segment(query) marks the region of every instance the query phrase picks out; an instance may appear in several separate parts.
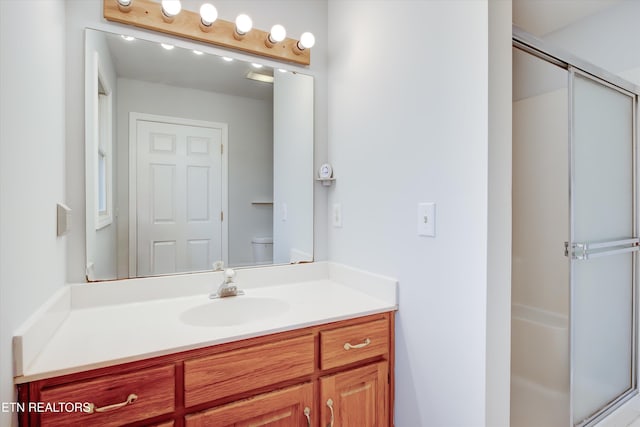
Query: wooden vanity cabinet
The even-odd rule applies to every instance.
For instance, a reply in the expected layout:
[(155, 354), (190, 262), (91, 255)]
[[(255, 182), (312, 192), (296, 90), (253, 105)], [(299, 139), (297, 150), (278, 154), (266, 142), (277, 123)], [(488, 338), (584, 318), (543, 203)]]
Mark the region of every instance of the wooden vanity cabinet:
[(213, 426), (226, 427), (288, 427), (311, 426), (311, 409), (314, 403), (313, 394), (313, 384), (309, 382), (302, 385), (290, 387), (232, 403), (194, 414), (185, 416), (185, 427), (209, 427)]
[(267, 427), (393, 427), (393, 349), (394, 312), (389, 312), (264, 336), (103, 368), (25, 383), (18, 386), (19, 399), (25, 406), (45, 402), (89, 402), (102, 411), (63, 413), (29, 411), (19, 414), (20, 426), (86, 426), (234, 427), (262, 426)]
[(320, 378), (321, 426), (327, 426), (332, 425), (338, 427), (387, 426), (388, 420), (387, 410), (388, 406), (388, 362), (380, 362), (362, 367), (349, 370), (329, 376)]

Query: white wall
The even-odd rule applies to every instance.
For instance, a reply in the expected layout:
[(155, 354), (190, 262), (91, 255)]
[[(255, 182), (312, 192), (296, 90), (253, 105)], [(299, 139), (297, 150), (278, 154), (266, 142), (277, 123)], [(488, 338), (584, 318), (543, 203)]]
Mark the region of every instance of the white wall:
[[(85, 168), (88, 176), (92, 177), (92, 183), (87, 190), (90, 195), (86, 201), (86, 212), (95, 212), (97, 196), (94, 192), (97, 188), (97, 153), (99, 141), (98, 136), (98, 105), (97, 101), (98, 85), (98, 68), (101, 78), (111, 92), (111, 126), (112, 144), (108, 162), (111, 172), (108, 176), (112, 196), (109, 202), (112, 206), (118, 195), (114, 177), (117, 166), (117, 156), (115, 107), (117, 103), (116, 87), (117, 83), (116, 74), (108, 46), (104, 34), (93, 32), (88, 34), (85, 45), (85, 52), (89, 59), (85, 65), (85, 76), (95, 76), (95, 78), (87, 78), (85, 89), (85, 119), (87, 123), (95, 123), (86, 129), (86, 155)], [(87, 265), (93, 265), (93, 274), (97, 278), (117, 278), (117, 235), (116, 218), (112, 207), (112, 222), (96, 231), (96, 215), (89, 215), (86, 219), (86, 235)]]
[[(200, 44), (105, 21), (102, 17), (102, 0), (67, 0), (67, 146), (67, 181), (75, 185), (68, 187), (68, 202), (74, 210), (78, 229), (68, 237), (67, 278), (69, 282), (84, 282), (85, 244), (84, 224), (85, 220), (84, 171), (84, 100), (83, 96), (84, 28), (88, 27), (114, 32), (124, 29), (129, 34), (156, 41), (169, 41), (180, 46), (250, 60), (255, 57), (237, 52)], [(327, 49), (327, 9), (325, 0), (290, 1), (286, 0), (216, 0), (215, 4), (221, 19), (232, 21), (239, 12), (245, 12), (252, 17), (256, 28), (267, 29), (277, 21), (285, 26), (292, 37), (296, 37), (304, 31), (312, 31), (316, 37), (316, 44), (311, 53), (311, 66), (305, 68), (287, 64), (287, 68), (315, 76), (315, 94), (314, 101), (315, 119), (314, 164), (316, 169), (327, 160), (327, 81), (326, 77)], [(316, 185), (314, 195), (314, 260), (327, 260), (326, 220), (327, 216), (326, 191)], [(183, 9), (198, 10), (201, 2), (194, 0), (183, 1)], [(266, 65), (277, 66), (279, 62), (261, 59)]]
[[(14, 331), (28, 316), (65, 283), (65, 258), (66, 238), (56, 236), (56, 203), (65, 201), (64, 173), (65, 161), (65, 27), (64, 2), (50, 0), (36, 1), (2, 0), (0, 6), (0, 152), (0, 402), (15, 402), (13, 382), (11, 339)], [(11, 426), (12, 414), (0, 411), (0, 426)], [(82, 226), (73, 222), (72, 226), (74, 230)], [(73, 212), (73, 221), (79, 213)]]
[[(118, 203), (120, 214), (118, 227), (119, 233), (119, 267), (120, 277), (126, 277), (128, 258), (129, 161), (129, 113), (134, 112), (225, 123), (229, 126), (227, 151), (228, 165), (228, 195), (229, 207), (227, 214), (229, 238), (229, 265), (252, 264), (251, 239), (255, 236), (269, 236), (272, 232), (272, 215), (260, 207), (252, 206), (251, 201), (264, 199), (272, 196), (273, 154), (273, 106), (271, 102), (192, 89), (183, 88), (121, 78), (118, 81), (118, 103), (117, 112), (119, 165), (118, 176), (119, 198)], [(246, 118), (251, 117), (249, 126)]]
[(487, 303), (486, 374), (486, 426), (495, 427), (505, 427), (509, 425), (510, 412), (511, 296), (512, 186), (512, 40), (512, 3), (505, 1), (489, 1), (489, 92), (488, 203)]
[(586, 18), (553, 33), (545, 35), (543, 39), (558, 47), (563, 49), (582, 59), (614, 73), (621, 73), (628, 70), (640, 67), (640, 51), (637, 47), (637, 42), (640, 38), (640, 28), (637, 24), (638, 16), (640, 16), (640, 2), (633, 0), (625, 0), (595, 15)]
[[(490, 419), (508, 425), (508, 325), (503, 327), (497, 340), (487, 349), (487, 304), (499, 299), (500, 320), (509, 317), (508, 263), (499, 263), (508, 257), (509, 230), (501, 227), (488, 239), (488, 77), (488, 1), (337, 1), (329, 0), (329, 151), (337, 179), (329, 197), (329, 209), (333, 203), (342, 203), (343, 228), (329, 228), (329, 259), (399, 278), (399, 316), (396, 327), (396, 399), (395, 418), (397, 427), (422, 426), (484, 426)], [(494, 123), (505, 125), (510, 119), (510, 71), (509, 53), (504, 54), (504, 43), (510, 44), (510, 33), (504, 29), (510, 14), (503, 9), (495, 16), (501, 29), (501, 76), (507, 76), (506, 84), (491, 88), (499, 95), (506, 85), (507, 101), (501, 98), (491, 111), (501, 112)], [(417, 204), (426, 201), (436, 201), (436, 238), (417, 237)], [(509, 217), (509, 168), (503, 168), (494, 180), (498, 193), (491, 206), (493, 213)], [(488, 356), (507, 361), (503, 370), (489, 370), (501, 384), (490, 384), (486, 377)], [(499, 143), (491, 147), (501, 156), (509, 156), (509, 131), (493, 133)], [(496, 244), (492, 274), (496, 289), (488, 296), (488, 247)], [(494, 405), (500, 397), (505, 403)]]

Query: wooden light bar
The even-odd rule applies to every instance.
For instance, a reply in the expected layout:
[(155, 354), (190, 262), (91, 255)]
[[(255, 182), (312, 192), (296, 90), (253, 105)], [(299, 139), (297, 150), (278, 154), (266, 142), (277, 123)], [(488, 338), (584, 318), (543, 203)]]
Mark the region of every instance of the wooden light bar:
[(131, 25), (142, 28), (232, 49), (236, 49), (248, 53), (303, 65), (310, 65), (310, 49), (305, 49), (298, 54), (294, 52), (298, 40), (287, 38), (269, 48), (265, 42), (269, 33), (255, 28), (248, 32), (242, 39), (238, 40), (234, 37), (236, 23), (218, 19), (214, 22), (209, 32), (203, 31), (200, 26), (201, 19), (199, 13), (183, 9), (171, 22), (164, 22), (161, 3), (148, 0), (132, 0), (131, 5), (126, 12), (120, 10), (117, 0), (104, 0), (104, 18), (110, 21)]

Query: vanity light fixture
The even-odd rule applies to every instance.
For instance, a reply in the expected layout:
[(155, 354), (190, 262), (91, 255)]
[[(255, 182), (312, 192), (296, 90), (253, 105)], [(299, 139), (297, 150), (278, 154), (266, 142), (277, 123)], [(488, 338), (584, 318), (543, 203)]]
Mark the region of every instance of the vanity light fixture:
[(306, 49), (309, 49), (315, 45), (315, 37), (311, 32), (306, 32), (301, 35), (300, 40), (296, 44), (294, 48), (294, 53), (298, 54), (302, 54)]
[(161, 6), (162, 16), (165, 22), (169, 23), (173, 22), (175, 18), (181, 11), (181, 4), (180, 0), (162, 0)]
[(125, 13), (127, 13), (131, 10), (131, 6), (132, 0), (117, 0), (119, 10)]
[(303, 65), (310, 65), (310, 49), (316, 41), (311, 33), (304, 33), (300, 41), (286, 37), (286, 31), (282, 25), (274, 25), (269, 32), (253, 28), (251, 18), (245, 14), (239, 15), (235, 22), (219, 19), (214, 5), (207, 3), (200, 8), (200, 13), (183, 9), (179, 0), (162, 0), (160, 6), (157, 0), (103, 0), (103, 17), (110, 21), (180, 37), (260, 56)]
[(213, 28), (213, 23), (217, 20), (218, 14), (217, 9), (212, 4), (208, 3), (204, 3), (200, 8), (200, 27), (203, 31), (208, 32)]
[(286, 29), (281, 24), (277, 24), (271, 27), (270, 32), (265, 40), (265, 45), (270, 48), (272, 48), (278, 43), (282, 42), (286, 37)]
[(245, 14), (241, 14), (236, 17), (235, 24), (234, 38), (237, 40), (242, 40), (246, 35), (252, 28), (253, 24), (251, 18)]

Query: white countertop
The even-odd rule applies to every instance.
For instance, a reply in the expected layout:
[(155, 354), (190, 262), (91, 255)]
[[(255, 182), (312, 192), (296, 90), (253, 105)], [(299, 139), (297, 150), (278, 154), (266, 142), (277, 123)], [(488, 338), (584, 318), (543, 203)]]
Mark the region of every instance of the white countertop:
[[(184, 322), (180, 316), (187, 310), (206, 304), (215, 307), (208, 296), (211, 286), (207, 284), (205, 292), (197, 292), (202, 285), (193, 285), (189, 295), (178, 296), (172, 288), (171, 295), (145, 299), (139, 296), (135, 302), (119, 302), (120, 295), (104, 298), (105, 288), (96, 287), (95, 291), (106, 303), (101, 305), (86, 294), (92, 285), (74, 285), (83, 287), (75, 293), (70, 289), (70, 308), (61, 316), (59, 306), (67, 297), (64, 292), (26, 324), (14, 338), (15, 382), (19, 383), (113, 365), (233, 341), (397, 309), (397, 281), (330, 263), (315, 263), (308, 266), (280, 266), (258, 271), (238, 270), (237, 283), (245, 291), (245, 295), (233, 298), (272, 298), (283, 302), (284, 309), (250, 322), (227, 326), (198, 326)], [(52, 310), (61, 320), (49, 336), (41, 331), (48, 329)], [(203, 280), (181, 276), (174, 276), (175, 286), (184, 286), (185, 280)], [(274, 285), (275, 279), (289, 276), (294, 282)], [(127, 285), (120, 282), (111, 293), (127, 292)], [(264, 277), (263, 286), (255, 277)], [(226, 300), (212, 300), (218, 305)], [(243, 275), (247, 282), (243, 287)]]

